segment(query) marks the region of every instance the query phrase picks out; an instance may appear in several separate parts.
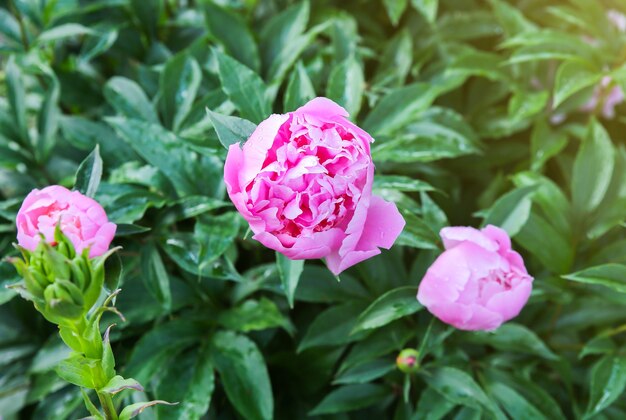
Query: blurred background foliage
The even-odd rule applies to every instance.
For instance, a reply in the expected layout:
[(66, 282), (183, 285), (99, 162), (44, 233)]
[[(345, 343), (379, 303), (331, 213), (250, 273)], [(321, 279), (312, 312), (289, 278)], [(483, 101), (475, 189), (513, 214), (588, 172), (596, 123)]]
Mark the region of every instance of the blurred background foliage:
[[(144, 383), (148, 397), (181, 402), (178, 406), (147, 409), (142, 419), (247, 418), (332, 418), (455, 419), (626, 418), (626, 234), (626, 160), (623, 94), (626, 84), (626, 0), (329, 0), (301, 1), (275, 0), (0, 0), (0, 255), (11, 255), (16, 211), (29, 190), (51, 184), (73, 185), (78, 166), (98, 144), (103, 161), (103, 177), (96, 196), (118, 227), (117, 244), (122, 246), (123, 274), (117, 303), (127, 322), (109, 316), (103, 323), (117, 322), (111, 337), (120, 370)], [(246, 236), (247, 227), (226, 197), (222, 177), (225, 145), (241, 139), (271, 112), (289, 112), (315, 96), (327, 96), (345, 106), (354, 120), (377, 138), (372, 150), (377, 167), (376, 192), (397, 203), (408, 223), (395, 248), (334, 278), (319, 261), (293, 262), (274, 254)], [(509, 231), (535, 279), (533, 294), (522, 315), (493, 334), (457, 332), (433, 319), (414, 299), (420, 279), (441, 248), (437, 233), (443, 225), (497, 224)], [(4, 418), (60, 419), (85, 417), (79, 388), (63, 382), (52, 369), (67, 355), (55, 329), (5, 286), (16, 281), (16, 274), (8, 263), (0, 263), (0, 412)], [(405, 347), (421, 348), (421, 370), (413, 376), (395, 368), (395, 356)], [(145, 396), (130, 393), (124, 397), (130, 402)]]

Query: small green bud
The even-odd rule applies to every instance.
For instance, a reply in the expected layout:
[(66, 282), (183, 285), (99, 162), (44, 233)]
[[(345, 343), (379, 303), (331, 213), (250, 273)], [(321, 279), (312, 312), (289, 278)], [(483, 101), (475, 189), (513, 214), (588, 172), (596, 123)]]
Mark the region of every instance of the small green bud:
[(401, 351), (397, 357), (396, 362), (397, 367), (403, 372), (411, 374), (416, 373), (419, 369), (419, 353), (416, 349), (408, 348)]

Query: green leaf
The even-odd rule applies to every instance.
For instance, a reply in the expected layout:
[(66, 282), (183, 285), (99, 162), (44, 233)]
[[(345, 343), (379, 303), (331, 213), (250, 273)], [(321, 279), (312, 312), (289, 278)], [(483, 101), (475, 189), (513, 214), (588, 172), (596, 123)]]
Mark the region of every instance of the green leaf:
[(456, 404), (463, 405), (478, 410), (485, 409), (493, 413), (496, 418), (506, 418), (485, 394), (481, 387), (476, 383), (472, 377), (463, 371), (452, 367), (440, 367), (423, 373), (422, 378), (426, 381), (428, 385), (450, 401)]
[(158, 250), (153, 244), (141, 247), (141, 265), (142, 277), (147, 290), (161, 305), (166, 312), (170, 310), (172, 303), (172, 297), (170, 287), (170, 281), (169, 276)]
[(418, 402), (414, 420), (439, 420), (445, 417), (456, 405), (455, 403), (447, 399), (432, 388), (428, 387), (427, 386), (421, 394)]
[(593, 119), (588, 128), (586, 136), (579, 150), (574, 163), (571, 186), (573, 207), (574, 211), (581, 217), (593, 211), (602, 201), (609, 186), (613, 172), (615, 161), (615, 151), (608, 134), (602, 125)]
[(428, 21), (432, 23), (436, 21), (438, 7), (439, 3), (439, 0), (411, 0), (413, 7), (421, 13)]
[(348, 385), (337, 388), (327, 395), (313, 410), (309, 412), (309, 416), (317, 415), (332, 414), (352, 411), (364, 408), (370, 406), (379, 402), (392, 394), (386, 386), (373, 384), (356, 384), (354, 385)]
[(36, 156), (41, 161), (48, 159), (49, 155), (53, 148), (56, 141), (56, 133), (58, 128), (59, 118), (59, 114), (58, 104), (60, 93), (60, 85), (58, 79), (51, 69), (45, 67), (43, 72), (47, 79), (49, 86), (44, 96), (44, 100), (39, 109), (37, 119), (37, 123), (38, 135), (36, 145)]
[(271, 328), (282, 327), (289, 333), (293, 333), (293, 327), (287, 318), (281, 312), (273, 301), (263, 297), (259, 301), (250, 299), (235, 307), (221, 313), (218, 318), (218, 322), (225, 327), (231, 330), (245, 332), (263, 330)]
[(389, 134), (402, 127), (413, 120), (433, 102), (437, 95), (436, 91), (431, 85), (424, 83), (417, 83), (399, 88), (393, 90), (381, 99), (367, 116), (363, 123), (363, 128), (374, 136), (380, 135)]
[(294, 308), (294, 296), (304, 268), (304, 260), (292, 260), (280, 253), (276, 251), (276, 262), (283, 289), (288, 301), (290, 308)]
[(298, 62), (289, 79), (285, 93), (283, 107), (285, 112), (290, 112), (302, 106), (312, 99), (316, 97), (315, 91), (311, 81), (302, 62)]
[(212, 397), (215, 385), (215, 379), (214, 366), (212, 361), (210, 347), (205, 343), (195, 351), (186, 353), (185, 357), (177, 357), (175, 362), (169, 364), (167, 371), (162, 377), (156, 392), (158, 397), (172, 401), (178, 401), (179, 405), (175, 407), (158, 407), (159, 418), (184, 419), (200, 419), (208, 410)]
[(166, 127), (171, 129), (177, 132), (185, 118), (191, 109), (199, 88), (202, 78), (201, 68), (194, 58), (185, 53), (179, 53), (167, 62), (162, 72), (159, 80), (160, 106), (162, 118)]
[(398, 23), (402, 15), (406, 9), (408, 5), (408, 0), (383, 0), (384, 5), (387, 13), (393, 26), (397, 26)]
[(591, 377), (590, 400), (584, 418), (589, 418), (596, 415), (614, 403), (624, 391), (626, 387), (626, 357), (622, 356), (609, 356), (602, 357), (593, 367), (591, 371)]
[[(149, 163), (163, 172), (172, 183), (180, 196), (204, 194), (202, 195), (212, 195), (211, 190), (223, 191), (222, 174), (222, 168), (217, 164), (218, 158), (199, 157), (187, 147), (183, 141), (171, 132), (158, 125), (136, 120), (115, 117), (105, 119), (116, 131), (122, 139)], [(202, 172), (202, 179), (198, 178)]]
[(101, 55), (112, 48), (118, 38), (118, 30), (110, 30), (98, 36), (89, 37), (83, 44), (79, 60), (84, 62), (88, 62), (93, 59)]
[(157, 35), (157, 31), (160, 19), (163, 9), (164, 2), (161, 0), (149, 1), (147, 2), (143, 0), (130, 0), (130, 7), (134, 15), (137, 19), (150, 39), (155, 39)]
[(219, 373), (227, 396), (231, 403), (242, 416), (251, 419), (269, 419), (273, 417), (274, 405), (270, 381), (266, 365), (262, 355), (258, 349), (256, 344), (243, 335), (239, 335), (229, 331), (219, 331), (212, 337), (211, 344), (215, 366)]
[[(541, 378), (541, 373), (538, 371), (538, 378), (526, 378), (524, 372), (515, 372), (511, 373), (492, 369), (485, 372), (487, 374), (488, 384), (501, 384), (513, 390), (538, 410), (545, 416), (550, 419), (564, 420), (565, 418), (559, 405), (545, 388), (545, 385), (535, 379)], [(500, 400), (503, 409), (507, 410), (503, 400)], [(523, 407), (519, 407), (516, 409), (523, 409)]]
[(94, 405), (86, 391), (83, 389), (85, 388), (81, 388), (81, 392), (83, 399), (84, 402), (87, 409), (92, 416), (91, 418), (94, 420), (104, 420), (104, 418), (96, 406)]
[(56, 373), (64, 380), (78, 386), (91, 389), (94, 389), (94, 380), (92, 377), (92, 369), (95, 368), (97, 361), (92, 359), (87, 359), (83, 354), (74, 353), (68, 358), (60, 362), (55, 369)]
[(66, 23), (47, 30), (39, 34), (37, 41), (39, 44), (52, 42), (70, 37), (86, 35), (95, 35), (97, 33), (91, 29), (78, 23)]
[(502, 351), (521, 352), (537, 356), (549, 360), (558, 360), (558, 356), (547, 347), (544, 343), (533, 331), (522, 325), (513, 323), (508, 323), (499, 327), (494, 333), (482, 332), (470, 333), (469, 341), (486, 344)]
[[(115, 375), (115, 361), (110, 342), (110, 331), (115, 324), (112, 324), (107, 327), (103, 336), (102, 347), (101, 364), (102, 370), (106, 378), (113, 378)], [(95, 330), (99, 333), (99, 328), (96, 324)], [(98, 379), (94, 378), (94, 383)]]
[(536, 92), (530, 92), (522, 90), (515, 91), (510, 100), (508, 106), (508, 113), (511, 119), (515, 121), (522, 121), (533, 117), (545, 109), (550, 97), (549, 92), (545, 90)]
[(98, 392), (105, 392), (114, 395), (126, 389), (131, 389), (143, 392), (144, 390), (142, 386), (136, 380), (131, 378), (125, 379), (121, 375), (116, 375), (102, 388)]
[(327, 97), (333, 100), (346, 109), (349, 114), (355, 119), (361, 107), (362, 98), (365, 84), (363, 72), (361, 65), (353, 55), (352, 55), (345, 60), (334, 67), (331, 71), (326, 92)]
[(378, 328), (388, 324), (393, 321), (402, 317), (408, 316), (417, 312), (423, 308), (416, 298), (417, 292), (417, 288), (412, 286), (407, 286), (391, 290), (381, 296), (372, 303), (359, 317), (356, 325), (352, 331), (353, 333), (368, 329)]
[(532, 212), (523, 227), (515, 236), (515, 240), (532, 254), (536, 256), (547, 269), (556, 273), (564, 273), (568, 271), (574, 259), (574, 250), (571, 241), (557, 230), (542, 217)]
[(320, 313), (310, 325), (306, 333), (300, 342), (297, 351), (301, 352), (309, 348), (323, 346), (340, 345), (359, 340), (364, 334), (358, 334), (350, 335), (356, 324), (357, 317), (363, 310), (365, 306), (362, 302), (350, 302), (334, 306)]
[(487, 389), (489, 393), (509, 415), (513, 419), (531, 418), (534, 419), (548, 419), (538, 408), (534, 406), (515, 390), (501, 383), (493, 383), (488, 385)]
[(209, 265), (225, 252), (232, 244), (239, 231), (241, 217), (235, 212), (230, 212), (217, 216), (201, 218), (196, 224), (194, 230), (194, 235), (198, 240), (201, 246), (200, 253), (200, 257), (203, 265)]
[(228, 116), (217, 113), (207, 109), (207, 114), (218, 136), (220, 143), (227, 149), (233, 144), (239, 143), (243, 144), (250, 136), (256, 128), (256, 125), (245, 119), (232, 116)]
[(300, 40), (305, 30), (309, 19), (310, 7), (309, 1), (303, 1), (293, 5), (272, 17), (260, 32), (260, 43), (264, 66), (268, 71), (264, 74), (273, 75), (273, 73), (269, 70), (278, 68), (278, 60), (282, 59), (281, 52), (291, 48), (295, 41)]
[(170, 403), (166, 401), (158, 400), (153, 400), (155, 401), (135, 403), (127, 406), (123, 409), (119, 415), (119, 420), (128, 420), (137, 416), (142, 413), (145, 409), (159, 404), (168, 405), (175, 405), (178, 403)]
[(273, 62), (267, 73), (267, 79), (272, 82), (268, 91), (268, 97), (273, 98), (277, 92), (287, 72), (298, 59), (303, 52), (314, 43), (318, 35), (322, 33), (332, 26), (333, 20), (326, 20), (321, 23), (311, 28), (310, 30), (287, 43), (284, 49), (280, 50), (279, 54)]
[(479, 152), (478, 137), (460, 114), (445, 108), (432, 107), (421, 115), (418, 121), (408, 125), (394, 136), (387, 138), (379, 138), (372, 148), (372, 154), (375, 161), (412, 162), (427, 162), (444, 158), (451, 158)]
[(413, 42), (411, 32), (405, 27), (391, 40), (385, 49), (379, 63), (374, 80), (368, 83), (374, 86), (386, 86), (397, 87), (403, 85), (408, 74), (410, 72), (413, 61)]
[(222, 43), (230, 55), (253, 70), (258, 72), (260, 67), (259, 52), (254, 38), (247, 26), (238, 16), (213, 3), (212, 1), (205, 1), (203, 4), (205, 17), (210, 33)]
[(95, 149), (82, 162), (79, 167), (76, 174), (76, 180), (74, 185), (74, 189), (91, 198), (95, 197), (97, 191), (101, 180), (103, 168), (103, 163), (99, 151), (99, 145), (96, 145)]
[(497, 200), (486, 215), (484, 223), (486, 225), (491, 224), (502, 228), (511, 236), (515, 236), (524, 226), (529, 217), (532, 204), (532, 193), (537, 189), (534, 185), (513, 190), (504, 195)]
[(601, 81), (603, 74), (599, 71), (584, 65), (578, 62), (573, 61), (571, 62), (564, 62), (560, 65), (556, 75), (552, 108), (556, 108), (573, 95), (578, 92)]
[(395, 363), (391, 360), (385, 359), (379, 359), (357, 365), (342, 372), (333, 382), (333, 384), (342, 384), (365, 383), (370, 382), (381, 377), (394, 370), (396, 367)]
[(117, 224), (116, 237), (127, 236), (135, 235), (147, 232), (151, 230), (150, 228), (138, 225), (125, 223)]
[(569, 280), (587, 284), (598, 285), (603, 285), (617, 292), (626, 293), (626, 265), (618, 264), (605, 264), (593, 267), (592, 267), (573, 273), (561, 276), (564, 278)]
[(421, 180), (399, 175), (387, 175), (377, 174), (374, 180), (373, 187), (375, 189), (393, 189), (398, 191), (409, 192), (429, 191), (433, 191), (435, 188), (426, 182)]
[(256, 123), (258, 123), (267, 118), (271, 112), (271, 104), (267, 97), (267, 89), (262, 79), (255, 73), (247, 67), (239, 62), (215, 49), (213, 49), (213, 54), (217, 57), (219, 76), (223, 90), (239, 111), (242, 117)]
[(206, 332), (205, 328), (197, 323), (184, 319), (180, 319), (161, 324), (144, 334), (135, 346), (125, 367), (125, 374), (133, 377), (141, 383), (148, 383), (152, 376), (162, 368), (165, 362), (183, 348), (190, 345), (200, 339)]
[(129, 118), (147, 121), (147, 122), (158, 123), (158, 117), (152, 104), (140, 86), (132, 80), (119, 76), (111, 78), (105, 85), (103, 92), (108, 103), (120, 114)]
[(62, 361), (66, 359), (70, 356), (70, 350), (60, 338), (59, 335), (52, 335), (38, 351), (33, 359), (29, 369), (30, 372), (35, 373), (44, 373), (52, 369)]
[(7, 95), (13, 119), (15, 122), (23, 143), (25, 144), (29, 143), (29, 137), (27, 123), (26, 106), (25, 102), (26, 96), (26, 91), (24, 85), (24, 79), (21, 71), (15, 61), (14, 56), (10, 56), (7, 63), (5, 71), (6, 73), (6, 81)]
[(559, 154), (568, 144), (568, 137), (564, 132), (551, 130), (547, 121), (541, 120), (537, 120), (532, 131), (530, 140), (531, 144), (531, 156), (532, 160), (531, 169), (534, 171), (539, 171), (549, 159)]
[(438, 249), (440, 241), (438, 236), (424, 220), (413, 213), (413, 212), (405, 210), (401, 210), (401, 213), (405, 220), (406, 225), (395, 244), (408, 246), (420, 249)]
[[(112, 292), (116, 290), (124, 274), (121, 258), (118, 251), (113, 254), (105, 260), (104, 285), (107, 291)], [(119, 236), (118, 230), (115, 235)]]

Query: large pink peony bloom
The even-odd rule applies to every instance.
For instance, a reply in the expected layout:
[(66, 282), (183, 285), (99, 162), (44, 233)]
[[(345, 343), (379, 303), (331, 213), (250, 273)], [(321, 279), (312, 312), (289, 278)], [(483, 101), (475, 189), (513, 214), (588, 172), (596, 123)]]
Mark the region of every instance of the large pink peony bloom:
[(462, 330), (494, 330), (502, 324), (518, 315), (530, 296), (533, 279), (527, 272), (521, 256), (511, 249), (511, 241), (506, 232), (498, 227), (490, 225), (481, 230), (469, 227), (446, 227), (440, 231), (446, 251), (441, 254), (428, 270), (419, 287), (417, 298), (429, 311), (442, 321)]
[(89, 248), (89, 256), (93, 258), (103, 254), (107, 251), (116, 231), (116, 225), (108, 221), (107, 215), (101, 206), (94, 200), (76, 191), (71, 191), (61, 186), (54, 185), (40, 190), (35, 189), (28, 194), (18, 212), (16, 221), (18, 244), (24, 248), (33, 251), (41, 240), (40, 234), (44, 235), (46, 241), (54, 244), (54, 233), (56, 225), (60, 222), (61, 231), (72, 241), (77, 253), (81, 253), (85, 248)]
[(230, 146), (225, 166), (225, 178), (228, 194), (238, 210), (250, 224), (254, 239), (292, 259), (325, 258), (329, 268), (335, 275), (357, 263), (380, 253), (379, 247), (390, 248), (404, 227), (405, 222), (394, 204), (372, 195), (374, 168), (370, 153), (371, 136), (349, 121), (346, 110), (327, 98), (316, 98), (294, 112), (281, 115), (274, 114), (260, 124), (241, 149), (238, 144)]

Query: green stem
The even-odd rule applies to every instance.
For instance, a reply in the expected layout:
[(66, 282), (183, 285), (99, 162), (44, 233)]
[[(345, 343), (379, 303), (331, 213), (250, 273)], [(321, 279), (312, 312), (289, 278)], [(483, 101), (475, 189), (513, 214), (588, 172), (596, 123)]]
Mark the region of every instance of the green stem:
[(97, 392), (97, 394), (104, 411), (106, 420), (118, 420), (117, 412), (113, 403), (112, 397), (110, 394), (103, 392)]
[(70, 325), (76, 333), (81, 343), (81, 346), (86, 357), (97, 361), (96, 365), (91, 370), (92, 379), (100, 402), (105, 415), (105, 420), (118, 420), (118, 415), (113, 402), (112, 397), (109, 393), (98, 391), (111, 379), (106, 377), (102, 364), (101, 355), (92, 354), (94, 349), (103, 349), (102, 337), (97, 333), (94, 339), (99, 342), (91, 342), (85, 338), (85, 332), (89, 323), (83, 318)]

